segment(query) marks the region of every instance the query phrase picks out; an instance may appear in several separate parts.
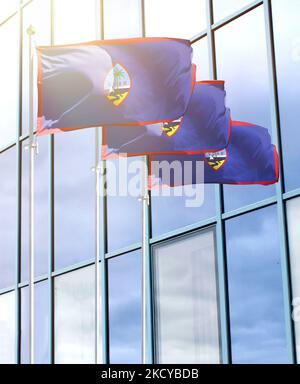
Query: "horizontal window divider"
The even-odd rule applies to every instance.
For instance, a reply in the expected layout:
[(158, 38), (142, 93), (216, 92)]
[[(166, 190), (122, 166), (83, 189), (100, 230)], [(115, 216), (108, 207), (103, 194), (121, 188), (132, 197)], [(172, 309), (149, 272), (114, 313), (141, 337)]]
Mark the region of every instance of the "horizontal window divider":
[(14, 286), (10, 286), (5, 288), (0, 289), (0, 296), (5, 294), (10, 293), (16, 290), (16, 287)]
[(253, 2), (246, 6), (240, 9), (234, 13), (218, 21), (211, 26), (211, 30), (215, 31), (244, 15), (250, 12), (256, 8), (264, 4), (262, 0), (258, 0)]
[(198, 34), (197, 34), (190, 39), (190, 40), (192, 44), (195, 43), (204, 38), (207, 37), (207, 29), (204, 30)]
[(240, 216), (247, 213), (253, 212), (262, 208), (268, 207), (269, 206), (274, 205), (277, 203), (277, 199), (276, 195), (272, 197), (258, 202), (254, 204), (247, 205), (233, 211), (227, 212), (222, 214), (222, 220), (226, 220)]
[(90, 259), (85, 261), (71, 265), (64, 268), (59, 269), (52, 272), (51, 277), (55, 277), (63, 275), (77, 270), (86, 267), (90, 266), (94, 264), (94, 259)]
[(283, 200), (288, 200), (298, 197), (300, 197), (300, 189), (296, 189), (296, 190), (291, 191), (283, 194)]
[(150, 245), (154, 244), (167, 240), (181, 236), (197, 230), (205, 229), (208, 227), (215, 225), (217, 223), (217, 219), (218, 218), (214, 217), (209, 219), (203, 220), (194, 224), (186, 226), (187, 227), (182, 227), (177, 230), (172, 231), (167, 233), (163, 235), (158, 236), (151, 239), (150, 240)]
[(135, 243), (135, 244), (113, 251), (106, 253), (105, 258), (106, 259), (108, 259), (126, 254), (137, 250), (141, 249), (142, 245), (142, 243)]
[[(48, 276), (49, 275), (45, 274), (37, 277), (35, 277), (34, 282), (35, 284), (48, 280)], [(18, 288), (23, 288), (29, 285), (29, 281), (27, 280), (24, 281), (18, 284)]]

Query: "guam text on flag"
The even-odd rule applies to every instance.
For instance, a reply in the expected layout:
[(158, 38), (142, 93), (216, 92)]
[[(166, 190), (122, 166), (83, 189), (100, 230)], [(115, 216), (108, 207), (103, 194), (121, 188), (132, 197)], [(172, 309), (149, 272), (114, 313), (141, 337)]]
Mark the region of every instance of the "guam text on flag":
[[(252, 184), (269, 185), (278, 182), (279, 175), (278, 156), (277, 151), (275, 146), (271, 144), (271, 138), (268, 132), (265, 128), (247, 123), (233, 121), (231, 138), (228, 147), (219, 152), (196, 155), (155, 155), (151, 156), (150, 185), (150, 189), (162, 185), (172, 186), (171, 187), (188, 184), (210, 183), (221, 184), (233, 184), (248, 185)], [(197, 169), (196, 162), (204, 162), (204, 180), (197, 179)], [(185, 175), (185, 171), (190, 173)]]
[(134, 38), (132, 39), (110, 40), (98, 41), (76, 45), (45, 47), (38, 47), (38, 91), (39, 95), (38, 122), (38, 134), (52, 133), (58, 130), (68, 130), (107, 125), (142, 125), (177, 119), (185, 113), (195, 84), (195, 69), (191, 62), (192, 58), (192, 49), (189, 41), (180, 39), (164, 38)]
[(196, 82), (192, 96), (186, 112), (181, 118), (173, 121), (141, 126), (129, 126), (124, 129), (118, 126), (103, 127), (103, 159), (108, 158), (115, 154), (125, 153), (129, 156), (134, 155), (157, 153), (163, 154), (174, 153), (182, 153), (197, 154), (210, 151), (217, 151), (227, 147), (230, 137), (231, 128), (230, 121), (230, 110), (225, 107), (225, 93), (223, 81), (208, 81), (204, 82)]

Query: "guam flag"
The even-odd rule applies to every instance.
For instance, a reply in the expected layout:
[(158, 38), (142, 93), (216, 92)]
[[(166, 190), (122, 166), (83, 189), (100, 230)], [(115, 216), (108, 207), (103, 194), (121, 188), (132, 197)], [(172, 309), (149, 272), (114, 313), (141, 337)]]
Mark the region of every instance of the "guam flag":
[(185, 113), (195, 84), (195, 69), (191, 62), (192, 56), (192, 49), (189, 41), (180, 39), (162, 38), (134, 38), (129, 39), (97, 41), (83, 44), (65, 46), (43, 47), (38, 47), (38, 89), (39, 97), (38, 120), (38, 134), (52, 133), (58, 130), (69, 130), (95, 126), (114, 125), (143, 125), (172, 120), (179, 118)]
[(225, 93), (223, 81), (208, 81), (204, 82), (196, 82), (194, 90), (185, 114), (180, 118), (172, 121), (149, 125), (139, 126), (129, 126), (122, 130), (120, 126), (103, 127), (103, 139), (104, 149), (103, 158), (109, 158), (109, 156), (116, 154), (125, 153), (130, 156), (131, 155), (158, 153), (162, 154), (173, 153), (181, 153), (198, 154), (210, 151), (214, 152), (222, 149), (227, 146), (230, 138), (231, 127), (230, 122), (230, 111), (225, 106)]
[[(253, 184), (268, 185), (278, 182), (279, 174), (278, 156), (276, 148), (271, 142), (271, 138), (268, 132), (265, 128), (247, 123), (233, 121), (231, 138), (228, 146), (222, 150), (217, 152), (208, 152), (204, 154), (196, 155), (155, 155), (151, 156), (151, 180), (150, 187), (153, 188), (160, 185), (167, 185), (173, 187), (179, 185), (199, 183), (196, 164), (198, 162), (203, 162), (204, 166), (204, 183), (249, 185)], [(176, 182), (174, 176), (174, 167), (179, 167), (181, 174), (181, 179), (178, 178), (178, 168)], [(191, 174), (187, 175), (183, 174), (185, 169), (191, 169)], [(185, 167), (185, 162), (191, 162), (194, 167)], [(171, 168), (172, 172), (168, 172)]]

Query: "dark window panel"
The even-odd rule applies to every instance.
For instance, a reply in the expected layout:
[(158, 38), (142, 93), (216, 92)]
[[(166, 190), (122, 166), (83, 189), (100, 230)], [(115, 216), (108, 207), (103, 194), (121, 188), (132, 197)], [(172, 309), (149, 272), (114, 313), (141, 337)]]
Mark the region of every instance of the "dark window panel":
[(141, 252), (138, 251), (108, 260), (109, 286), (109, 308), (110, 330), (110, 363), (130, 364), (135, 363), (141, 363), (141, 269)]
[(233, 363), (288, 363), (287, 341), (285, 330), (282, 278), (279, 238), (276, 205), (228, 221), (226, 225), (229, 292), (230, 321), (231, 327), (232, 355)]

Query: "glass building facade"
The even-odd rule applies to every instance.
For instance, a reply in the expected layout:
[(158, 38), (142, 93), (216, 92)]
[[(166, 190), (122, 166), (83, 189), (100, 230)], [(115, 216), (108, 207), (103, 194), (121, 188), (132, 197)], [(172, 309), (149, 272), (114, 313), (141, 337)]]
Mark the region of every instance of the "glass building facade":
[[(0, 6), (0, 178), (0, 363), (25, 363), (29, 362), (28, 257), (29, 173), (28, 135), (29, 65), (27, 28), (31, 23), (36, 31), (36, 43), (42, 45), (74, 43), (98, 39), (150, 36), (171, 36), (187, 38), (192, 40), (198, 79), (226, 79), (227, 101), (235, 120), (250, 121), (268, 128), (280, 154), (281, 178), (277, 186), (205, 186), (205, 202), (200, 208), (187, 208), (183, 197), (152, 197), (148, 211), (147, 242), (151, 264), (147, 277), (151, 288), (147, 301), (150, 322), (147, 331), (148, 363), (300, 363), (300, 174), (298, 166), (300, 162), (298, 117), (300, 94), (300, 0), (294, 0), (46, 0), (2, 0)], [(35, 362), (40, 363), (93, 363), (95, 359), (95, 251), (99, 239), (101, 258), (101, 360), (105, 363), (141, 363), (141, 285), (142, 205), (137, 198), (120, 196), (101, 198), (101, 210), (96, 209), (96, 174), (91, 169), (97, 165), (97, 138), (101, 127), (39, 138), (39, 153), (36, 157), (35, 214)]]

